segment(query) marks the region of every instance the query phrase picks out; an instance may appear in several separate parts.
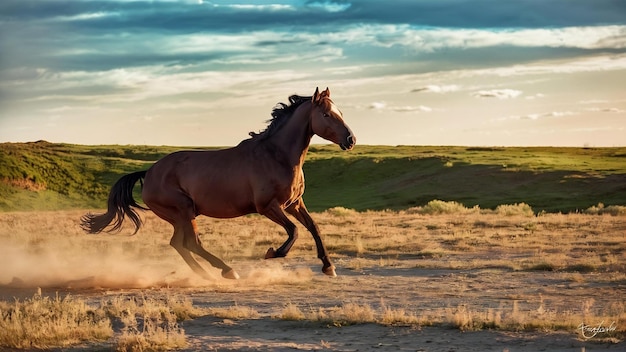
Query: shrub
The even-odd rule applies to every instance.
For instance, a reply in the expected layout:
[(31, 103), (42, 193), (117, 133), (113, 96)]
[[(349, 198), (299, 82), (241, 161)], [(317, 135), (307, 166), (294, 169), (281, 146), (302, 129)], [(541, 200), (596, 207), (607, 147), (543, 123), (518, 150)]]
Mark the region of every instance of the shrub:
[(357, 214), (357, 210), (341, 207), (334, 207), (326, 210), (327, 213), (333, 216), (341, 217), (345, 217)]
[(597, 215), (609, 214), (615, 216), (626, 215), (626, 206), (612, 205), (606, 206), (602, 203), (598, 203), (598, 206), (593, 206), (589, 208), (584, 211), (586, 214)]
[(516, 215), (532, 217), (535, 214), (529, 204), (523, 203), (517, 203), (515, 204), (505, 204), (497, 206), (495, 210), (496, 214), (500, 215), (509, 216), (516, 216)]
[(532, 271), (555, 271), (556, 269), (555, 265), (546, 262), (542, 262), (537, 264), (536, 264), (529, 267), (527, 270)]
[(472, 208), (466, 208), (463, 204), (453, 201), (432, 200), (422, 207), (417, 207), (411, 208), (407, 211), (409, 214), (414, 213), (428, 215), (451, 214), (461, 214), (476, 213), (480, 211), (479, 207), (475, 206)]
[(349, 325), (369, 323), (373, 323), (376, 321), (375, 312), (372, 307), (366, 304), (365, 305), (361, 305), (353, 303), (348, 303), (330, 312), (329, 317), (335, 325)]
[(209, 314), (216, 317), (224, 319), (234, 319), (238, 320), (249, 319), (254, 319), (259, 317), (258, 311), (252, 307), (235, 305), (230, 307), (220, 308), (213, 308), (209, 309)]
[(291, 303), (289, 303), (284, 308), (280, 317), (282, 320), (295, 321), (304, 320), (305, 316), (303, 312), (295, 305)]

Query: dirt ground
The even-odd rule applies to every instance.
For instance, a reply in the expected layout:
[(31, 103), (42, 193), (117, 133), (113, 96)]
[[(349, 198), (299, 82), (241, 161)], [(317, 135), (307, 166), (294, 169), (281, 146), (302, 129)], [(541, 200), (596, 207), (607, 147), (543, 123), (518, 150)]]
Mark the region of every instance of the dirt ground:
[(583, 341), (577, 331), (545, 333), (535, 332), (463, 331), (448, 327), (419, 327), (383, 326), (376, 324), (363, 324), (339, 327), (322, 325), (312, 322), (290, 322), (267, 318), (286, 301), (301, 302), (315, 307), (339, 305), (346, 301), (378, 307), (382, 305), (404, 307), (421, 311), (463, 305), (478, 307), (502, 307), (514, 299), (521, 302), (525, 309), (537, 309), (543, 296), (543, 304), (562, 307), (583, 304), (579, 301), (587, 294), (598, 295), (607, 301), (624, 299), (624, 286), (620, 293), (599, 284), (594, 288), (569, 284), (557, 273), (527, 275), (499, 270), (487, 270), (467, 271), (398, 268), (355, 271), (339, 270), (339, 278), (331, 279), (315, 274), (308, 280), (295, 284), (294, 290), (260, 290), (248, 288), (235, 292), (193, 292), (194, 301), (228, 305), (237, 304), (257, 307), (265, 318), (252, 320), (238, 321), (210, 318), (203, 318), (184, 324), (193, 345), (222, 350), (319, 350), (352, 351), (391, 350), (402, 351), (548, 351), (621, 350), (625, 345), (598, 340)]
[(302, 323), (257, 320), (241, 322), (234, 325), (214, 319), (200, 319), (188, 325), (190, 330), (205, 332), (196, 336), (189, 336), (195, 347), (189, 350), (203, 349), (221, 351), (292, 351), (297, 350), (318, 351), (493, 351), (581, 351), (584, 346), (587, 350), (619, 350), (624, 346), (585, 343), (578, 341), (569, 334), (565, 333), (542, 334), (538, 333), (509, 333), (488, 331), (466, 332), (451, 329), (428, 327), (419, 328), (401, 327), (383, 327), (372, 324), (357, 325), (339, 328), (325, 328)]
[[(183, 296), (191, 299), (194, 306), (205, 309), (247, 307), (256, 312), (255, 316), (240, 318), (220, 317), (210, 314), (182, 322), (188, 346), (184, 351), (291, 351), (296, 350), (375, 351), (625, 351), (626, 345), (620, 335), (598, 333), (586, 339), (578, 324), (607, 327), (614, 323), (618, 331), (625, 331), (626, 277), (622, 271), (625, 218), (585, 218), (575, 221), (561, 217), (508, 220), (509, 226), (502, 219), (460, 220), (428, 217), (399, 219), (397, 215), (388, 221), (394, 234), (405, 228), (420, 238), (431, 238), (437, 243), (451, 243), (456, 247), (445, 251), (443, 245), (430, 254), (428, 245), (421, 250), (369, 249), (387, 244), (366, 240), (350, 244), (353, 253), (335, 243), (334, 256), (338, 277), (331, 278), (321, 274), (321, 264), (314, 256), (311, 244), (306, 241), (287, 258), (267, 260), (260, 259), (268, 241), (262, 238), (243, 258), (231, 255), (229, 262), (242, 278), (236, 281), (220, 278), (219, 271), (208, 269), (215, 279), (208, 281), (195, 277), (167, 243), (169, 229), (165, 229), (163, 237), (148, 241), (145, 234), (132, 237), (88, 237), (81, 233), (65, 233), (72, 226), (52, 220), (38, 220), (26, 215), (4, 215), (0, 239), (4, 238), (0, 287), (0, 300), (29, 299), (39, 286), (43, 295), (69, 295), (95, 303), (114, 296)], [(306, 314), (319, 311), (330, 312), (348, 304), (371, 309), (377, 317), (375, 322), (340, 323), (314, 319), (290, 320), (283, 317), (286, 306), (294, 306)], [(559, 252), (560, 244), (550, 247), (544, 244), (529, 252), (524, 246), (544, 238), (545, 234), (571, 228), (573, 233), (589, 234), (579, 242), (564, 247), (578, 254), (571, 258)], [(537, 258), (593, 263), (595, 270), (574, 270), (575, 266), (563, 264), (564, 269), (530, 270), (502, 264)], [(489, 251), (467, 249), (461, 239), (476, 239), (475, 228), (503, 243), (502, 248), (492, 244)], [(70, 238), (62, 245), (61, 235), (53, 238), (59, 247), (49, 252), (45, 237), (24, 234), (34, 232), (25, 226), (35, 221), (40, 227)], [(403, 311), (419, 320), (417, 324), (381, 323), (381, 315), (387, 310)], [(324, 230), (341, 234), (341, 218), (318, 216)], [(63, 351), (112, 350), (114, 346), (112, 341), (102, 344), (93, 344), (57, 349)], [(479, 320), (512, 323), (511, 328), (491, 327), (472, 328)], [(228, 230), (244, 228), (260, 220), (251, 218), (238, 223), (224, 222)], [(137, 256), (135, 249), (140, 243), (147, 248), (158, 248), (154, 253)], [(222, 249), (222, 256), (229, 257), (229, 253), (247, 251), (240, 246)], [(99, 252), (116, 252), (116, 258), (98, 261)], [(588, 261), (584, 256), (597, 256), (604, 250), (604, 262)], [(383, 232), (383, 214), (378, 214), (376, 231)], [(608, 237), (600, 241), (596, 233), (598, 228)], [(102, 268), (94, 277), (88, 274), (97, 266)], [(520, 235), (533, 232), (532, 238)]]
[[(494, 330), (464, 331), (452, 326), (399, 326), (368, 323), (341, 326), (317, 321), (288, 321), (280, 318), (280, 313), (289, 302), (304, 310), (322, 307), (330, 309), (349, 302), (379, 310), (383, 307), (396, 307), (425, 314), (452, 314), (462, 307), (476, 311), (489, 310), (511, 312), (514, 304), (522, 319), (530, 319), (531, 314), (543, 309), (555, 312), (582, 309), (592, 296), (603, 306), (625, 302), (626, 282), (606, 284), (601, 273), (585, 274), (585, 283), (576, 283), (568, 279), (568, 273), (550, 272), (518, 272), (502, 269), (459, 270), (415, 268), (409, 259), (396, 268), (368, 268), (360, 270), (341, 269), (343, 261), (338, 262), (338, 278), (329, 278), (318, 272), (318, 263), (314, 261), (281, 259), (277, 261), (252, 261), (236, 263), (242, 278), (238, 281), (230, 281), (216, 277), (216, 281), (204, 286), (185, 280), (170, 284), (182, 287), (159, 287), (144, 289), (92, 289), (44, 288), (43, 295), (65, 294), (96, 301), (113, 295), (184, 295), (191, 298), (195, 306), (208, 308), (241, 306), (254, 308), (259, 317), (248, 319), (219, 318), (209, 315), (182, 322), (189, 346), (185, 351), (283, 351), (306, 350), (359, 351), (387, 350), (404, 351), (595, 351), (599, 350), (622, 351), (626, 345), (619, 340), (602, 338), (602, 334), (586, 340), (576, 328), (566, 331), (498, 331)], [(0, 292), (0, 299), (32, 296), (33, 289), (4, 287)], [(61, 349), (65, 351), (93, 350), (95, 345)]]

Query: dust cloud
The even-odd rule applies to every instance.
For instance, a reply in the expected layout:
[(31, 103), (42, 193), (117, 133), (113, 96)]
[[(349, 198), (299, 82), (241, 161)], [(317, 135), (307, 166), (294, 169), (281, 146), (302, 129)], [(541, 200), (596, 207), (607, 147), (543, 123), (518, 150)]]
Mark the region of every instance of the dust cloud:
[[(164, 286), (180, 284), (193, 285), (192, 281), (186, 284), (179, 273), (184, 272), (186, 268), (182, 267), (176, 263), (167, 256), (161, 261), (153, 260), (143, 260), (140, 252), (125, 249), (115, 245), (86, 248), (78, 244), (73, 243), (68, 240), (59, 240), (55, 241), (44, 241), (34, 245), (30, 243), (0, 243), (3, 254), (0, 258), (0, 266), (3, 270), (0, 274), (0, 285), (4, 285), (16, 287), (44, 287), (89, 288), (103, 287), (112, 288), (139, 288), (155, 286)], [(107, 240), (116, 241), (109, 236)]]
[(70, 214), (49, 212), (44, 214), (30, 213), (15, 213), (3, 215), (0, 230), (0, 287), (27, 288), (114, 288), (189, 287), (223, 286), (230, 287), (256, 287), (271, 284), (307, 281), (314, 275), (308, 266), (287, 267), (293, 264), (287, 260), (271, 260), (255, 259), (233, 260), (228, 262), (240, 275), (242, 279), (235, 281), (222, 278), (218, 269), (213, 268), (201, 258), (197, 258), (211, 276), (210, 280), (203, 279), (191, 271), (184, 261), (169, 244), (172, 229), (160, 222), (154, 222), (148, 228), (133, 236), (128, 231), (117, 234), (105, 234), (89, 235), (82, 232), (78, 223), (81, 213)]
[[(119, 288), (180, 287), (196, 287), (218, 285), (222, 287), (245, 285), (253, 287), (275, 284), (305, 282), (311, 280), (314, 274), (308, 266), (290, 267), (282, 260), (270, 260), (246, 261), (230, 263), (241, 276), (241, 280), (233, 281), (222, 278), (218, 269), (204, 265), (212, 279), (204, 280), (191, 271), (172, 247), (158, 258), (150, 257), (142, 257), (141, 251), (130, 248), (124, 248), (113, 243), (96, 248), (86, 248), (66, 241), (42, 242), (34, 246), (22, 243), (0, 242), (2, 255), (0, 257), (0, 286), (19, 288), (52, 287), (65, 288)], [(105, 239), (114, 242), (115, 238), (110, 236)]]

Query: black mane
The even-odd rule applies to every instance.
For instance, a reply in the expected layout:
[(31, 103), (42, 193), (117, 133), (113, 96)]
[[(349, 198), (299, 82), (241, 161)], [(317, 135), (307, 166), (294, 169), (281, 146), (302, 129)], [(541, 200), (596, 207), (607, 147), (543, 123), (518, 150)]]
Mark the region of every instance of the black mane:
[(264, 139), (271, 136), (284, 125), (286, 121), (290, 118), (298, 107), (303, 103), (307, 101), (311, 101), (312, 97), (310, 96), (305, 96), (293, 95), (288, 98), (290, 105), (282, 103), (278, 103), (276, 107), (273, 109), (271, 114), (272, 118), (267, 121), (269, 124), (266, 129), (258, 133), (254, 132), (250, 132), (249, 135), (253, 138), (260, 138)]

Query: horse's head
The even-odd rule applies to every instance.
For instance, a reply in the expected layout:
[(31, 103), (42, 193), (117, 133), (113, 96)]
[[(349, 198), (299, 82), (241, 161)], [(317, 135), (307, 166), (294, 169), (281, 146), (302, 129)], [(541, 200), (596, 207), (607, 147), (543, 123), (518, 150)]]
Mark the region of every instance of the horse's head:
[(312, 99), (311, 123), (314, 134), (339, 145), (344, 150), (349, 150), (353, 148), (356, 142), (356, 139), (350, 128), (344, 123), (342, 113), (335, 105), (330, 98), (330, 92), (328, 88), (320, 93), (317, 87)]

